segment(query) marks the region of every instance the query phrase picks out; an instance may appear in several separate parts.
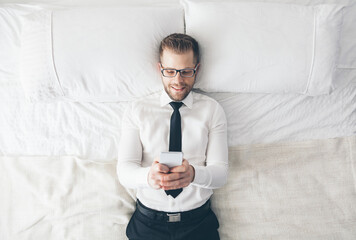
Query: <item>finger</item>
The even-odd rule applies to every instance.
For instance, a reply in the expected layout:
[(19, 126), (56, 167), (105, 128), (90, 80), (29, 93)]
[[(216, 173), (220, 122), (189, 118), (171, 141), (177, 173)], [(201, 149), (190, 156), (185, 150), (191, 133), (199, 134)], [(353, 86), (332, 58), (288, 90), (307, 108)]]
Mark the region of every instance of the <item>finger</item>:
[(189, 173), (171, 173), (164, 176), (163, 177), (163, 181), (160, 183), (163, 188), (163, 186), (167, 187), (182, 186), (180, 185), (187, 183), (185, 182), (189, 182)]
[[(181, 173), (171, 173), (166, 176), (165, 179), (166, 180), (161, 183), (162, 188), (170, 189), (174, 189), (188, 186), (193, 180), (194, 178), (194, 170), (192, 171), (188, 171)], [(189, 167), (193, 168), (189, 165)]]
[(148, 177), (149, 185), (154, 188), (156, 189), (160, 188), (169, 181), (167, 181), (167, 175), (171, 175), (170, 174), (157, 172), (151, 172)]
[(159, 172), (166, 173), (168, 173), (170, 171), (169, 167), (163, 164), (158, 164), (157, 163)]
[(162, 172), (169, 172), (169, 168), (165, 165), (159, 163), (159, 158), (155, 158), (153, 162), (152, 163), (151, 167), (154, 167), (157, 171)]
[(150, 172), (148, 178), (148, 182), (150, 186), (154, 189), (160, 189), (161, 187), (161, 182), (162, 182), (160, 177), (159, 177), (157, 173)]
[(177, 181), (172, 182), (165, 184), (167, 185), (162, 185), (161, 188), (165, 190), (168, 190), (182, 188), (184, 184), (184, 182), (179, 180)]
[(166, 182), (165, 185), (162, 185), (161, 188), (165, 190), (171, 190), (181, 188), (183, 188), (189, 185), (189, 182), (187, 178), (183, 178), (185, 179), (181, 179), (176, 181), (168, 182)]
[(153, 167), (156, 172), (164, 173), (168, 173), (170, 170), (166, 165), (162, 164), (161, 165), (158, 161), (154, 166), (155, 167)]
[(174, 167), (169, 170), (172, 172), (184, 172), (188, 171), (189, 167), (189, 162), (185, 159), (183, 159), (183, 161), (181, 165)]
[(151, 165), (152, 166), (157, 165), (155, 164), (159, 163), (159, 159), (157, 158), (155, 158)]
[(181, 179), (185, 177), (184, 174), (180, 173), (168, 173), (170, 174), (166, 174), (162, 177), (162, 181), (165, 182), (170, 182), (175, 181)]
[(170, 172), (175, 173), (181, 172), (182, 173), (188, 171), (189, 167), (190, 166), (183, 165), (179, 165), (181, 166), (177, 166), (170, 169)]

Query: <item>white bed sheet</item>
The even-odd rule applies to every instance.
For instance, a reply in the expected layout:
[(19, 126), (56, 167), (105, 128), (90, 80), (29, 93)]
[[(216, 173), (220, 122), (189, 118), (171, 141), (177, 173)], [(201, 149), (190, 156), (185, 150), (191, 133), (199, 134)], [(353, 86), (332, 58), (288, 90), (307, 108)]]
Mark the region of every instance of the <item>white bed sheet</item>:
[[(287, 141), (301, 141), (311, 139), (321, 139), (355, 135), (356, 133), (356, 81), (350, 83), (345, 87), (341, 87), (330, 95), (311, 97), (303, 95), (289, 94), (237, 94), (220, 100), (228, 118), (228, 134), (229, 146), (262, 143), (271, 143)], [(219, 94), (215, 95), (211, 94), (214, 98), (219, 99)]]
[[(14, 94), (12, 100), (0, 101), (0, 129), (1, 133), (0, 142), (0, 155), (9, 156), (37, 155), (42, 156), (79, 156), (86, 159), (101, 159), (101, 161), (111, 161), (117, 158), (117, 147), (120, 136), (121, 117), (127, 105), (127, 102), (107, 103), (55, 102), (49, 103), (28, 103), (22, 99), (20, 94), (16, 100)], [(295, 94), (243, 94), (209, 93), (208, 95), (218, 100), (225, 110), (228, 123), (228, 140), (229, 146), (233, 146), (260, 143), (271, 143), (285, 141), (300, 141), (310, 139), (321, 139), (355, 135), (356, 131), (356, 77), (351, 83), (334, 91), (331, 95), (312, 97)]]

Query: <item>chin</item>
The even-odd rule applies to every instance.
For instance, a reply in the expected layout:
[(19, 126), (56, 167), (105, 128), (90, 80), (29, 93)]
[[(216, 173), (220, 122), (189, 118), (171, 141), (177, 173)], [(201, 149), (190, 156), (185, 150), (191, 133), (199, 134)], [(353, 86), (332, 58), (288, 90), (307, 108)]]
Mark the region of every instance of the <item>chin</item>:
[(187, 93), (183, 93), (178, 95), (176, 94), (172, 94), (170, 93), (168, 94), (171, 99), (175, 101), (181, 101), (185, 99), (185, 98), (189, 93), (189, 92)]
[(171, 95), (170, 94), (170, 98), (174, 101), (181, 101), (185, 98), (179, 97), (175, 97)]
[(184, 100), (189, 93), (190, 93), (191, 89), (192, 88), (186, 88), (185, 91), (178, 93), (173, 90), (170, 89), (170, 87), (166, 87), (165, 85), (164, 89), (168, 96), (169, 96), (171, 100), (176, 101), (180, 101)]

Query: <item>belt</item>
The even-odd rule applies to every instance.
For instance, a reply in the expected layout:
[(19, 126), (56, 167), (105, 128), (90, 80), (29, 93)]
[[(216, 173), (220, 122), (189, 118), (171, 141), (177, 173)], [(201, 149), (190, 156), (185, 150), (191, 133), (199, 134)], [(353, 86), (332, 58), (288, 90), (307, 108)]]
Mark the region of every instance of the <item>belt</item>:
[(209, 212), (210, 208), (210, 200), (209, 200), (204, 204), (200, 207), (189, 211), (177, 212), (166, 212), (154, 210), (149, 208), (145, 206), (137, 199), (136, 208), (138, 211), (147, 217), (151, 218), (151, 219), (160, 221), (165, 222), (184, 222), (189, 221), (200, 218), (204, 216)]

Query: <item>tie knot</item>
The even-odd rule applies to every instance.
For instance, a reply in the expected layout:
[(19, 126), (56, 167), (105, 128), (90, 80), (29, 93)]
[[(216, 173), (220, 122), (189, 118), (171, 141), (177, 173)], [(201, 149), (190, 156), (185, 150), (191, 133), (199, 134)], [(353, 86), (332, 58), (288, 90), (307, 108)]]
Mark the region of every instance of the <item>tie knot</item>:
[(172, 102), (168, 103), (170, 104), (172, 108), (176, 111), (176, 110), (180, 110), (179, 109), (182, 105), (184, 103), (180, 102)]

